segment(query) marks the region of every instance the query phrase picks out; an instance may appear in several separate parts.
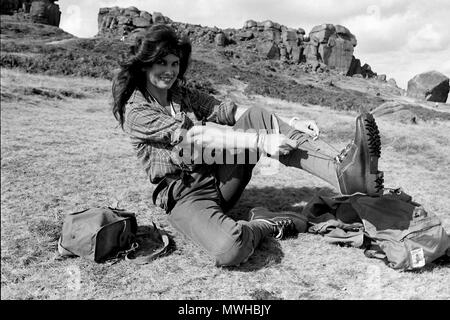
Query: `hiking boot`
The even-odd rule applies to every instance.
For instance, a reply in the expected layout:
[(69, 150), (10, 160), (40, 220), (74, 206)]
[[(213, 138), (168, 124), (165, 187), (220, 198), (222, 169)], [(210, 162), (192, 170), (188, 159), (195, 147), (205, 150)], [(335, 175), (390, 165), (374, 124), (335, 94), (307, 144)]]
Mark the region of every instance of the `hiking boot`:
[(306, 218), (302, 216), (298, 213), (292, 212), (272, 212), (265, 208), (261, 207), (257, 207), (250, 210), (250, 220), (255, 220), (264, 221), (268, 223), (274, 227), (274, 231), (273, 236), (277, 239), (283, 239), (301, 233), (306, 232), (307, 226), (307, 222)]
[(356, 120), (356, 131), (354, 139), (335, 159), (337, 174), (341, 194), (346, 195), (350, 195), (356, 193), (363, 193), (372, 196), (377, 196), (382, 195), (384, 186), (383, 173), (378, 170), (378, 160), (381, 154), (381, 145), (379, 131), (376, 123), (371, 113), (365, 113), (359, 115)]

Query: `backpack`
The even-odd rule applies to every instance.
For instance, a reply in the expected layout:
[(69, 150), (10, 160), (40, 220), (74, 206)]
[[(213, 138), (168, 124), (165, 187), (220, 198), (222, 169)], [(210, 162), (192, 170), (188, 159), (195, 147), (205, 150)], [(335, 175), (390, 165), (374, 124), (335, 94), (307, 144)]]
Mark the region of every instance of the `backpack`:
[[(139, 247), (140, 240), (137, 233), (138, 228), (136, 218), (134, 213), (120, 209), (108, 207), (98, 207), (68, 214), (65, 218), (58, 244), (58, 251), (61, 256), (76, 256), (83, 257), (96, 262), (104, 262), (110, 260), (118, 259), (123, 255), (127, 261), (139, 262), (133, 258), (132, 260), (131, 255), (136, 253)], [(140, 265), (146, 263), (166, 252), (169, 243), (167, 235), (160, 231), (154, 224), (150, 231), (156, 234), (163, 244), (162, 248), (152, 252), (143, 260), (139, 260)]]
[[(411, 196), (399, 189), (388, 189), (383, 196), (373, 197), (361, 194), (345, 197), (329, 198), (318, 196), (308, 203), (303, 212), (314, 226), (310, 228), (316, 230), (323, 226), (333, 226), (331, 230), (333, 242), (340, 243), (338, 237), (343, 234), (342, 244), (347, 240), (348, 232), (335, 232), (336, 226), (345, 230), (345, 226), (362, 223), (361, 234), (365, 241), (359, 241), (359, 245), (365, 249), (365, 255), (370, 258), (378, 258), (384, 260), (388, 266), (394, 269), (405, 270), (419, 269), (431, 262), (449, 253), (450, 243), (450, 238), (442, 226), (440, 219), (433, 212), (428, 212), (419, 204), (413, 201)], [(358, 235), (358, 231), (355, 231), (354, 237)]]
[(351, 204), (363, 222), (365, 234), (370, 240), (365, 252), (365, 256), (387, 260), (388, 266), (394, 269), (409, 270), (418, 269), (445, 255), (450, 247), (450, 238), (444, 229), (440, 220), (434, 213), (426, 211), (423, 206), (413, 201), (411, 197), (400, 189), (395, 189), (380, 197), (358, 197), (351, 200)]

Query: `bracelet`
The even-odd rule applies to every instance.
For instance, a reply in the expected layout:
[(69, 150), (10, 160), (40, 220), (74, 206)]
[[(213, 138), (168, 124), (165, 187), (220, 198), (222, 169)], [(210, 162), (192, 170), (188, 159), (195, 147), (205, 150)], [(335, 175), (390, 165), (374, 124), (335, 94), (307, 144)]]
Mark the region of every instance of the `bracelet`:
[(293, 126), (293, 122), (297, 120), (300, 120), (300, 118), (296, 117), (292, 117), (294, 118), (291, 118), (288, 124), (292, 127)]

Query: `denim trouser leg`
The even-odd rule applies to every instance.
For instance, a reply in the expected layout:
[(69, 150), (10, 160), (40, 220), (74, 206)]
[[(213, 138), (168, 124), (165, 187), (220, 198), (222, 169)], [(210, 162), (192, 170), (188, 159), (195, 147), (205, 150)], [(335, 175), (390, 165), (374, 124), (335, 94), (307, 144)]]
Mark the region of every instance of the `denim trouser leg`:
[[(238, 265), (250, 256), (263, 238), (274, 232), (273, 227), (260, 221), (236, 221), (225, 214), (239, 199), (243, 191), (250, 180), (254, 166), (259, 158), (258, 154), (248, 155), (247, 159), (256, 157), (256, 161), (250, 162), (216, 165), (215, 173), (193, 173), (194, 181), (191, 187), (185, 187), (179, 184), (173, 189), (173, 198), (177, 202), (169, 214), (169, 219), (174, 227), (204, 249), (215, 258), (218, 266)], [(292, 151), (289, 155), (279, 158), (280, 162), (286, 165), (301, 168), (332, 183), (335, 173), (331, 158), (324, 157), (315, 152), (317, 147), (313, 141), (309, 141), (306, 135), (292, 128), (287, 124), (278, 119), (278, 124), (280, 132), (295, 140), (299, 141), (299, 149)], [(261, 108), (251, 108), (244, 113), (234, 126), (234, 130), (265, 130), (272, 133), (276, 128), (272, 114)]]
[[(273, 115), (265, 109), (255, 107), (247, 110), (237, 122), (233, 129), (238, 130), (246, 130), (253, 129), (257, 131), (263, 130), (272, 133), (279, 133), (274, 130), (279, 127), (279, 132), (294, 140), (299, 141), (299, 148), (284, 156), (280, 156), (278, 160), (285, 165), (302, 169), (328, 182), (336, 188), (339, 188), (335, 167), (332, 157), (336, 155), (326, 155), (318, 151), (322, 147), (319, 141), (314, 141), (306, 134), (292, 128), (288, 124), (277, 118), (278, 126), (275, 125)], [(254, 162), (247, 164), (226, 164), (218, 166), (217, 174), (219, 181), (220, 190), (225, 201), (224, 209), (231, 209), (238, 200), (251, 178), (252, 171), (255, 165)], [(250, 156), (251, 159), (255, 159), (255, 156)]]

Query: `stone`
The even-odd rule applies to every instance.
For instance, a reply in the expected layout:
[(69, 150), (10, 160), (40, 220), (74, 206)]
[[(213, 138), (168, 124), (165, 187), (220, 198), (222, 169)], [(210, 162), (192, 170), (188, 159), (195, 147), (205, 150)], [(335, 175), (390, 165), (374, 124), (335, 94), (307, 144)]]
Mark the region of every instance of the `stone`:
[(429, 71), (416, 75), (415, 77), (408, 81), (407, 92), (407, 96), (423, 100), (435, 102), (441, 102), (445, 103), (447, 101), (449, 90), (449, 78), (443, 74), (437, 71)]
[(380, 74), (382, 75), (377, 75), (377, 80), (382, 82), (386, 82), (387, 76), (384, 74)]
[(359, 59), (356, 59), (353, 55), (352, 60), (349, 69), (347, 73), (347, 76), (352, 76), (358, 74), (362, 76), (361, 73), (362, 72), (361, 67), (361, 63)]
[(297, 39), (297, 35), (295, 31), (291, 31), (287, 30), (285, 31), (283, 31), (281, 35), (281, 38), (283, 42), (294, 41), (298, 40)]
[(133, 18), (134, 17), (139, 17), (140, 13), (140, 11), (135, 7), (128, 7), (123, 11), (123, 15), (126, 16)]
[(306, 33), (306, 31), (302, 28), (298, 28), (297, 31), (298, 34), (305, 35)]
[(312, 43), (308, 42), (309, 43), (305, 43), (305, 45), (304, 54), (307, 62), (317, 62), (318, 60), (318, 47), (316, 46)]
[(235, 37), (240, 41), (246, 41), (250, 40), (254, 38), (254, 36), (253, 32), (249, 31), (244, 31), (246, 32), (241, 32), (236, 34)]
[(248, 29), (252, 28), (257, 27), (257, 22), (253, 20), (247, 20), (244, 24), (244, 28), (247, 29)]
[(141, 17), (135, 17), (132, 19), (132, 23), (135, 27), (139, 28), (143, 28), (150, 27), (151, 25), (151, 21)]
[(217, 34), (216, 35), (214, 40), (216, 45), (219, 46), (224, 47), (226, 45), (227, 41), (227, 39), (224, 33), (222, 32), (221, 32)]
[(153, 23), (158, 24), (164, 24), (166, 23), (166, 19), (165, 18), (162, 14), (163, 13), (158, 12), (154, 12), (152, 18), (153, 16)]
[(294, 46), (292, 49), (291, 58), (293, 62), (297, 63), (301, 62), (302, 50), (302, 48), (298, 46)]
[(263, 22), (262, 21), (262, 25), (263, 25), (265, 30), (274, 29), (274, 24), (271, 20), (267, 20)]
[(132, 23), (132, 19), (130, 17), (124, 16), (119, 16), (117, 19), (117, 23), (120, 25), (131, 25)]
[(316, 26), (312, 29), (309, 36), (312, 40), (314, 38), (317, 42), (322, 43), (327, 43), (330, 36), (334, 34), (336, 31), (334, 25), (330, 24), (321, 24), (323, 25)]
[(139, 16), (142, 18), (143, 18), (151, 22), (152, 22), (152, 15), (146, 11), (141, 11)]
[(263, 34), (263, 37), (268, 40), (273, 41), (278, 43), (281, 42), (281, 33), (280, 31), (273, 28), (269, 28), (271, 29), (266, 29)]
[(386, 82), (391, 86), (396, 87), (398, 87), (395, 79), (391, 78)]
[(262, 55), (268, 59), (275, 60), (279, 60), (280, 58), (280, 51), (276, 43), (274, 42), (266, 42), (264, 43), (260, 43), (258, 46), (258, 51), (263, 54)]
[(42, 0), (40, 1), (33, 1), (30, 8), (30, 13), (31, 21), (35, 23), (39, 23), (51, 25), (59, 27), (61, 13), (58, 5), (53, 3), (52, 1), (46, 0)]
[(333, 40), (333, 46), (321, 44), (319, 45), (319, 49), (318, 51), (321, 57), (323, 62), (331, 69), (335, 69), (346, 74), (347, 74), (350, 68), (352, 61), (354, 48), (350, 41), (339, 38)]

